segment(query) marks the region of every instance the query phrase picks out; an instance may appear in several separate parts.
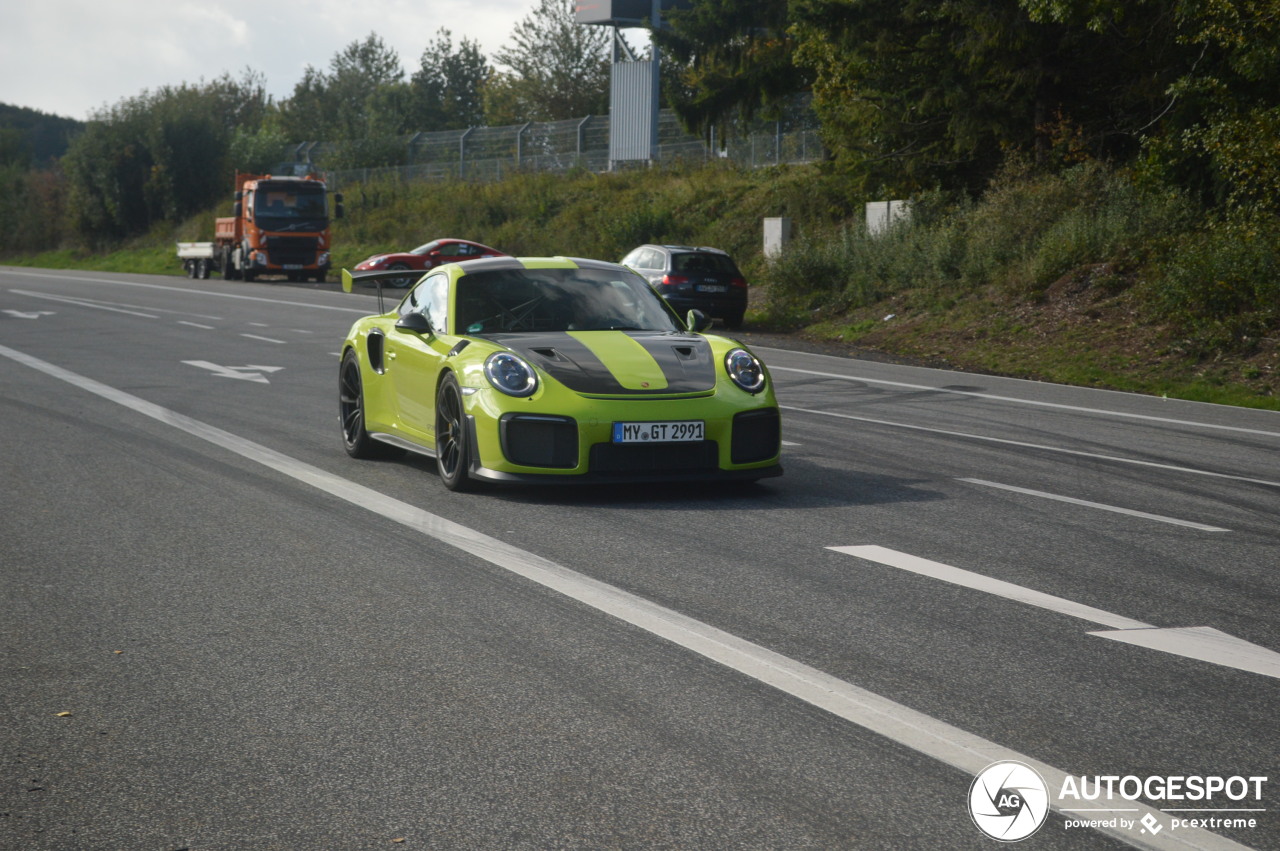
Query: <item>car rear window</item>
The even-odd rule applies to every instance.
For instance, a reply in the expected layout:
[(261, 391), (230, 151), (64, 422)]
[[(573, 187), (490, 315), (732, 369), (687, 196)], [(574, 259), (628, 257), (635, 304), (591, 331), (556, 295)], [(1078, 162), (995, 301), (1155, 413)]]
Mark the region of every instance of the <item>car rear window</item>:
[(727, 255), (704, 252), (686, 252), (672, 254), (672, 270), (677, 272), (715, 274), (736, 276), (740, 274), (734, 263)]

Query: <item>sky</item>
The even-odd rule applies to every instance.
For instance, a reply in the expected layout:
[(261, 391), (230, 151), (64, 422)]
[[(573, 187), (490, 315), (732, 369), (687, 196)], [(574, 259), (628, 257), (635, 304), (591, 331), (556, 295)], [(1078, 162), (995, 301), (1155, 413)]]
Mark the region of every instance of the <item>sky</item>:
[(162, 86), (211, 81), (226, 72), (239, 80), (247, 67), (265, 75), (267, 91), (278, 100), (290, 95), (309, 64), (327, 72), (331, 58), (349, 44), (375, 33), (397, 52), (407, 74), (418, 68), (423, 50), (442, 26), (452, 31), (455, 46), (465, 37), (476, 42), (487, 58), (508, 45), (517, 23), (533, 11), (537, 0), (309, 0), (287, 3), (276, 0), (43, 0), (0, 0), (0, 102), (85, 121), (93, 111)]

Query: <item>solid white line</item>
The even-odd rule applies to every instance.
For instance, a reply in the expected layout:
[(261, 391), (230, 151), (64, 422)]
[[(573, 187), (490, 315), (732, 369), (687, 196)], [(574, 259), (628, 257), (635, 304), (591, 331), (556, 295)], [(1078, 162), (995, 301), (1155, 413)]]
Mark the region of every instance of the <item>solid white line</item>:
[(178, 320), (178, 324), (189, 326), (205, 330), (215, 330), (214, 326), (210, 326), (184, 320)]
[(769, 367), (770, 372), (791, 372), (849, 381), (962, 396), (1093, 414), (1218, 430), (1260, 435), (1280, 438), (1280, 431), (1274, 431), (1223, 425), (1156, 416), (1018, 398), (979, 392), (961, 390), (843, 374), (771, 365)]
[(794, 406), (780, 405), (780, 409), (912, 430), (1053, 452), (1102, 460), (1238, 481), (1280, 488), (1280, 482), (1141, 460), (1014, 440), (890, 421), (841, 413), (802, 408)]
[(1229, 532), (1229, 529), (1149, 513), (1035, 490), (973, 478), (960, 478), (961, 481), (1062, 502), (1161, 522), (1195, 529), (1208, 532)]
[(133, 310), (129, 310), (81, 299), (32, 292), (21, 290), (10, 290), (10, 292), (30, 297), (78, 306), (137, 316), (145, 318), (158, 319), (158, 316)]
[(16, 274), (45, 279), (98, 283), (151, 289), (188, 294), (261, 302), (276, 305), (283, 305), (367, 315), (374, 312), (367, 308), (341, 307), (280, 300), (235, 293), (229, 293), (191, 288), (186, 288), (111, 279), (42, 274), (12, 269), (5, 269), (4, 274)]
[[(711, 626), (513, 546), (210, 425), (1, 345), (1, 355), (188, 433), (461, 550), (642, 629), (973, 776), (998, 760), (1018, 760), (1038, 770), (1051, 788), (1060, 788), (1068, 775), (1062, 770), (1004, 747)], [(1115, 828), (1096, 829), (1135, 847), (1158, 849), (1240, 849), (1246, 847), (1198, 827), (1145, 838)], [(1155, 809), (1138, 804), (1141, 810), (1156, 815)]]
[(251, 339), (277, 344), (286, 344), (286, 341), (266, 337), (247, 333), (241, 333), (240, 336)]
[(932, 561), (877, 545), (835, 546), (828, 549), (946, 582), (1085, 620), (1119, 630), (1138, 629), (1153, 629), (1153, 625), (1059, 597), (942, 563)]

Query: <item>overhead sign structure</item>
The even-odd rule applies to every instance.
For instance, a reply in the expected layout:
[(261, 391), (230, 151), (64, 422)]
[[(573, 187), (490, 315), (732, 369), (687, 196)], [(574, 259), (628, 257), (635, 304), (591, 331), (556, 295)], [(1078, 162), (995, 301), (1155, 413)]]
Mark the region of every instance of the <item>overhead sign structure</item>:
[(579, 0), (575, 6), (575, 18), (578, 24), (614, 27), (610, 98), (610, 166), (616, 162), (656, 160), (658, 152), (659, 75), (659, 50), (656, 42), (652, 46), (648, 60), (636, 57), (617, 33), (620, 28), (646, 27), (652, 30), (662, 27), (662, 13), (667, 10), (689, 8), (692, 0)]

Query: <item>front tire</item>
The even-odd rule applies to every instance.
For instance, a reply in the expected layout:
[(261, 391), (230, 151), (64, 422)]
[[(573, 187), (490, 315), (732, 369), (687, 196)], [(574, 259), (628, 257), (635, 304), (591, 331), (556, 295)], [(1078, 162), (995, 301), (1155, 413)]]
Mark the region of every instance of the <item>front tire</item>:
[(442, 483), (451, 491), (461, 491), (469, 489), (472, 485), (468, 470), (470, 454), (466, 419), (462, 403), (462, 397), (455, 377), (449, 372), (442, 380), (437, 394), (436, 407), (436, 452), (437, 466)]
[(388, 458), (401, 454), (402, 450), (374, 440), (365, 429), (364, 407), (362, 381), (359, 360), (354, 350), (348, 350), (341, 361), (339, 380), (339, 398), (340, 420), (345, 451), (353, 458), (362, 459)]

